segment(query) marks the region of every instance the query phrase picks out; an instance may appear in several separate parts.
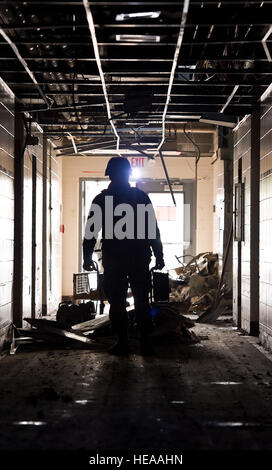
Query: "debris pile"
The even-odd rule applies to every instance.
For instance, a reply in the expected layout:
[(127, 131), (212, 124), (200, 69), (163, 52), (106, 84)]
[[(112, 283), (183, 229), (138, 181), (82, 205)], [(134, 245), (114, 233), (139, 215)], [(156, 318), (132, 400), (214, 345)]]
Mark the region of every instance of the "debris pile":
[[(53, 344), (62, 347), (70, 346), (74, 347), (79, 346), (90, 347), (104, 344), (100, 340), (101, 337), (113, 336), (109, 315), (107, 314), (99, 315), (90, 320), (68, 326), (64, 326), (63, 322), (57, 321), (54, 319), (42, 319), (24, 318), (24, 321), (30, 325), (30, 328), (14, 328), (14, 338), (11, 347), (10, 353), (15, 354), (17, 347), (21, 344)], [(154, 338), (171, 337), (183, 343), (192, 343), (199, 342), (198, 338), (190, 329), (194, 326), (194, 322), (180, 314), (180, 303), (172, 302), (158, 302), (151, 304), (151, 311), (154, 328), (152, 335)], [(137, 337), (137, 325), (134, 310), (130, 310), (129, 315), (130, 332), (131, 337)]]
[(24, 318), (24, 321), (30, 325), (30, 328), (13, 328), (13, 339), (10, 350), (10, 354), (15, 354), (17, 349), (20, 344), (39, 344), (53, 344), (62, 347), (79, 345), (87, 347), (97, 345), (97, 343), (94, 337), (92, 337), (92, 333), (97, 329), (110, 325), (109, 316), (108, 314), (104, 314), (85, 322), (74, 325), (70, 327), (64, 326), (62, 322), (57, 321), (53, 318), (49, 320), (47, 319), (42, 319)]
[(189, 342), (194, 343), (199, 342), (199, 339), (193, 331), (190, 331), (194, 324), (194, 323), (191, 319), (187, 318), (180, 313), (180, 307), (179, 303), (171, 302), (161, 302), (152, 304), (152, 311), (153, 323), (155, 327), (154, 331), (151, 335), (155, 338), (158, 338), (162, 336), (174, 336), (179, 339), (180, 342)]
[[(218, 264), (218, 255), (211, 252), (206, 252), (193, 257), (189, 262), (175, 269), (175, 272), (178, 277), (177, 279), (170, 279), (170, 287), (171, 289), (170, 300), (182, 303), (187, 306), (187, 314), (201, 314), (209, 309), (213, 304), (218, 292), (219, 281)], [(225, 290), (227, 286), (223, 286), (223, 290)]]
[(87, 321), (95, 318), (95, 306), (93, 301), (89, 301), (87, 302), (83, 302), (77, 305), (70, 302), (61, 302), (59, 305), (56, 317), (56, 320), (60, 323), (65, 327), (70, 327), (73, 325)]

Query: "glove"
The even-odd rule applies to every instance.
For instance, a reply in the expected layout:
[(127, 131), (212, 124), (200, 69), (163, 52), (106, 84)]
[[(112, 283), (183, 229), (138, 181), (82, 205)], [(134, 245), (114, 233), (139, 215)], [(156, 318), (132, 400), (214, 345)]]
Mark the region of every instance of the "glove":
[(154, 269), (158, 270), (162, 270), (164, 268), (165, 264), (163, 258), (159, 259), (156, 259), (156, 263)]
[(96, 270), (96, 267), (93, 260), (91, 260), (87, 262), (85, 260), (83, 264), (83, 269), (86, 271), (91, 271)]

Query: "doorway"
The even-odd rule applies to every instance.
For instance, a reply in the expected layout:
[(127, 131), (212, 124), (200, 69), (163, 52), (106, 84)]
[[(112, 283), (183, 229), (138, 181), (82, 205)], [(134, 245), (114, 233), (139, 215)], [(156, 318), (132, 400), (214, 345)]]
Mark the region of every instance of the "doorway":
[[(80, 189), (79, 200), (80, 204), (79, 211), (79, 249), (78, 256), (79, 264), (78, 271), (82, 273), (83, 267), (83, 259), (82, 244), (84, 236), (85, 228), (88, 217), (89, 212), (93, 199), (102, 191), (107, 188), (109, 184), (109, 180), (80, 179)], [(93, 260), (98, 263), (100, 272), (103, 271), (101, 260), (101, 252), (96, 250), (99, 250), (99, 244), (100, 246), (99, 239), (95, 247), (95, 251), (93, 256)], [(95, 288), (96, 286), (96, 276), (89, 276), (90, 287)]]
[(163, 246), (165, 265), (167, 269), (173, 269), (177, 267), (177, 261), (176, 256), (181, 257), (184, 253), (184, 241), (183, 237), (184, 231), (184, 192), (175, 192), (176, 207), (174, 204), (170, 192), (150, 192), (149, 195), (155, 211), (159, 229)]
[[(173, 203), (170, 192), (150, 192), (146, 191), (151, 199), (156, 215), (163, 245), (165, 264), (167, 269), (173, 269), (177, 267), (177, 261), (176, 256), (183, 256), (184, 252), (184, 192), (175, 192), (176, 207)], [(79, 228), (79, 272), (82, 271), (83, 258), (82, 257), (82, 242), (89, 211), (92, 202), (95, 196), (108, 187), (109, 180), (84, 179), (80, 179), (80, 192), (79, 197), (80, 205)], [(93, 258), (99, 265), (99, 270), (103, 270), (100, 259), (102, 255), (100, 251), (95, 251)], [(131, 186), (136, 186), (136, 182), (131, 181)], [(99, 250), (99, 239), (95, 249)]]

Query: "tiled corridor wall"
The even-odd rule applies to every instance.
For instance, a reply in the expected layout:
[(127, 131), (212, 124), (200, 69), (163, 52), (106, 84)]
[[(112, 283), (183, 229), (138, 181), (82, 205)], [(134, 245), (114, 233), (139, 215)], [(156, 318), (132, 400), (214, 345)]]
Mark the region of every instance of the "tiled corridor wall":
[(14, 127), (14, 97), (12, 93), (0, 78), (0, 205), (1, 209), (0, 218), (0, 346), (1, 344), (1, 334), (12, 321), (12, 289), (13, 267), (13, 243), (14, 221)]
[[(251, 118), (250, 116), (245, 120), (243, 121), (234, 133), (234, 186), (238, 181), (238, 163), (239, 159), (242, 159), (242, 182), (244, 183), (245, 193), (244, 231), (244, 241), (241, 242), (241, 327), (248, 332), (250, 331), (250, 190), (251, 168)], [(234, 240), (233, 259), (233, 311), (236, 324), (238, 321), (238, 242)]]
[[(24, 169), (24, 296), (23, 300), (24, 304), (24, 316), (31, 316), (32, 267), (32, 197), (33, 191), (32, 168), (32, 163), (35, 155), (37, 168), (36, 175), (36, 257), (35, 302), (35, 316), (38, 317), (42, 315), (43, 305), (43, 296), (42, 292), (43, 286), (43, 237), (43, 135), (41, 129), (36, 124), (32, 124), (32, 133), (39, 138), (39, 143), (36, 147), (28, 146), (25, 152)], [(55, 313), (61, 299), (62, 251), (61, 217), (62, 177), (62, 164), (61, 159), (56, 158), (54, 148), (49, 140), (46, 147), (47, 151), (46, 184), (46, 202), (47, 222), (46, 249), (47, 253), (46, 260), (46, 283), (47, 287), (46, 292), (46, 314)]]
[(35, 317), (40, 316), (42, 311), (42, 209), (42, 193), (43, 189), (42, 184), (43, 160), (43, 138), (41, 130), (36, 124), (32, 124), (32, 133), (39, 138), (39, 144), (35, 146), (28, 146), (24, 154), (24, 263), (23, 267), (24, 271), (23, 288), (23, 310), (25, 318), (31, 316), (31, 301), (32, 279), (32, 199), (33, 193), (32, 166), (33, 158), (36, 158), (36, 220), (36, 265), (35, 288)]
[(213, 197), (213, 171), (211, 163), (212, 161), (212, 157), (201, 158), (198, 164), (197, 198), (197, 221), (196, 244), (196, 253), (199, 253), (207, 251), (212, 251), (213, 231), (212, 223)]
[[(60, 157), (56, 157), (56, 153), (51, 142), (49, 140), (47, 147), (47, 187), (48, 195), (47, 230), (48, 235), (47, 240), (47, 259), (48, 263), (47, 290), (47, 315), (56, 312), (56, 306), (61, 302), (62, 296), (62, 240), (63, 234), (61, 233), (62, 215), (62, 161)], [(51, 187), (51, 198), (50, 195), (50, 185)]]
[[(55, 312), (61, 299), (62, 267), (62, 235), (61, 231), (62, 203), (62, 160), (57, 158), (53, 142), (48, 142), (47, 168), (45, 178), (43, 174), (44, 144), (42, 129), (36, 124), (32, 122), (31, 133), (40, 138), (37, 146), (27, 146), (24, 155), (24, 162), (23, 235), (23, 305), (22, 318), (33, 315), (37, 317), (42, 316), (43, 300), (43, 269), (45, 265), (47, 282), (47, 313)], [(0, 219), (0, 350), (9, 336), (13, 319), (13, 301), (16, 294), (13, 290), (14, 260), (14, 188), (16, 184), (14, 180), (15, 122), (14, 95), (0, 78)], [(33, 244), (32, 222), (33, 204), (33, 176), (32, 171), (34, 158), (36, 162), (36, 209), (35, 213), (36, 229), (36, 238)], [(46, 211), (47, 215), (47, 232), (46, 241), (47, 251), (46, 264), (43, 263), (43, 225), (43, 215)], [(35, 292), (33, 288), (32, 270), (34, 245), (35, 246), (36, 268), (34, 275), (35, 281)], [(47, 199), (44, 207), (44, 181), (46, 181), (46, 187)], [(33, 312), (33, 298), (36, 306)]]
[(223, 248), (224, 222), (224, 161), (219, 159), (212, 165), (213, 171), (213, 251), (219, 255), (219, 260), (220, 272), (222, 268)]
[(267, 100), (267, 105), (265, 102), (261, 108), (260, 145), (260, 236), (260, 336), (263, 344), (272, 349), (272, 251), (271, 247), (272, 239), (272, 107), (271, 102), (272, 92)]
[(213, 251), (219, 255), (219, 271), (222, 272), (223, 264), (225, 262), (224, 275), (224, 281), (228, 288), (228, 296), (230, 309), (232, 302), (232, 251), (231, 247), (227, 251), (227, 240), (229, 239), (233, 214), (232, 201), (232, 187), (233, 183), (232, 170), (232, 148), (231, 143), (222, 149), (218, 147), (218, 134), (214, 134), (214, 149), (217, 149), (216, 157), (214, 157), (211, 165), (213, 174), (213, 222), (212, 226), (213, 232)]

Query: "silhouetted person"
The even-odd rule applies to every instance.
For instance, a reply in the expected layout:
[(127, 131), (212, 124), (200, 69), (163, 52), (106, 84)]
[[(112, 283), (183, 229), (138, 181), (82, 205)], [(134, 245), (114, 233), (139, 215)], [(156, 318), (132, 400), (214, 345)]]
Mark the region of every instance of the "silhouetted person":
[[(117, 335), (119, 341), (108, 351), (113, 354), (124, 355), (129, 353), (128, 330), (128, 319), (126, 309), (126, 302), (128, 282), (131, 288), (134, 299), (136, 318), (140, 333), (141, 350), (143, 354), (152, 353), (152, 345), (149, 336), (153, 329), (149, 301), (149, 295), (151, 284), (149, 268), (152, 253), (152, 249), (156, 259), (156, 269), (162, 269), (164, 265), (162, 245), (159, 231), (151, 202), (147, 194), (137, 188), (131, 187), (128, 181), (131, 173), (131, 167), (127, 159), (122, 157), (112, 157), (108, 163), (105, 174), (109, 176), (111, 182), (108, 187), (95, 197), (90, 208), (83, 244), (84, 263), (83, 268), (88, 271), (94, 269), (92, 258), (98, 232), (102, 227), (102, 262), (104, 270), (103, 287), (107, 298), (110, 304), (110, 320), (114, 331)], [(138, 209), (141, 215), (144, 211), (144, 220), (145, 224), (144, 231), (142, 226), (143, 218), (138, 217)], [(100, 219), (99, 208), (102, 215)]]

